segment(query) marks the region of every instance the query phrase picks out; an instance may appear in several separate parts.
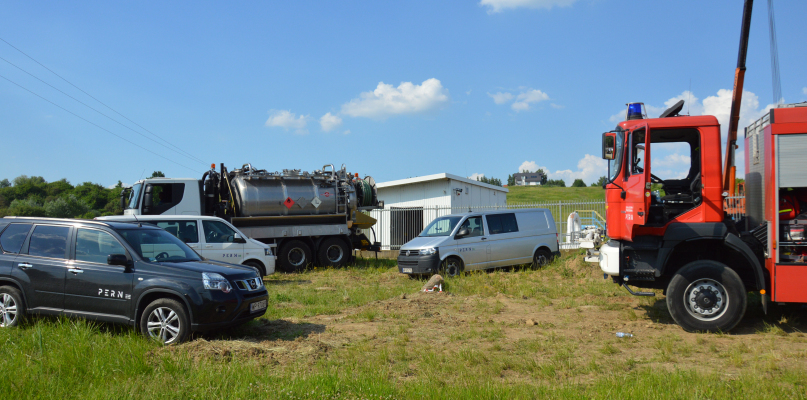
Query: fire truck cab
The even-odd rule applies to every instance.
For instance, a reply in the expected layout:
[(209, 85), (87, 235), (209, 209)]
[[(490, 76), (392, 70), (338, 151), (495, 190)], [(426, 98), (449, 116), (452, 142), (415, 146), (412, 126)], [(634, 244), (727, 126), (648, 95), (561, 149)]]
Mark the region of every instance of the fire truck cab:
[[(606, 188), (608, 242), (599, 249), (599, 263), (603, 272), (635, 294), (650, 295), (654, 293), (634, 293), (627, 285), (664, 290), (668, 307), (675, 321), (687, 331), (728, 331), (742, 319), (747, 305), (747, 291), (758, 291), (763, 294), (763, 307), (769, 300), (807, 302), (807, 291), (797, 289), (807, 282), (807, 244), (803, 235), (803, 225), (807, 223), (807, 177), (801, 164), (807, 151), (807, 107), (800, 105), (775, 109), (746, 130), (746, 217), (735, 221), (724, 212), (723, 172), (721, 168), (721, 147), (720, 126), (714, 116), (678, 116), (684, 102), (680, 102), (657, 118), (645, 119), (641, 103), (629, 104), (626, 120), (611, 131), (603, 134), (603, 156), (608, 162), (608, 181)], [(670, 159), (652, 156), (663, 149), (676, 151), (676, 161), (689, 163), (688, 171), (682, 176), (664, 176)], [(800, 219), (802, 207), (803, 200), (804, 219)]]

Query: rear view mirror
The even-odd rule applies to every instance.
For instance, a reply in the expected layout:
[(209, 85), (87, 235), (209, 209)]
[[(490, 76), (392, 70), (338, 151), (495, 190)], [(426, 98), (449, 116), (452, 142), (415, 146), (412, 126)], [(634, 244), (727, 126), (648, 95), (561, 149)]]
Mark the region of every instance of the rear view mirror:
[(465, 228), (461, 228), (455, 236), (455, 239), (459, 239), (468, 236), (470, 233), (469, 229)]
[(236, 233), (235, 232), (232, 242), (237, 243), (246, 243), (246, 239), (243, 238), (240, 234)]
[(151, 208), (153, 204), (153, 189), (152, 185), (148, 184), (145, 187), (143, 202), (143, 211), (145, 212), (150, 211)]
[(603, 133), (602, 140), (602, 158), (608, 160), (614, 160), (616, 156), (615, 154), (616, 142), (616, 134), (612, 132)]

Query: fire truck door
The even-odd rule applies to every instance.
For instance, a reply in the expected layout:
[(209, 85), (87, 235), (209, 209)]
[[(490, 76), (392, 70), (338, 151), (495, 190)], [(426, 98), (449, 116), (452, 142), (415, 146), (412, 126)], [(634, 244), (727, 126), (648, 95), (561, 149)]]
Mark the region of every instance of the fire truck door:
[(623, 210), (626, 233), (629, 238), (633, 238), (633, 230), (635, 226), (645, 225), (648, 215), (650, 199), (650, 136), (648, 127), (644, 125), (636, 128), (630, 132), (628, 139), (627, 160), (625, 186), (626, 193)]

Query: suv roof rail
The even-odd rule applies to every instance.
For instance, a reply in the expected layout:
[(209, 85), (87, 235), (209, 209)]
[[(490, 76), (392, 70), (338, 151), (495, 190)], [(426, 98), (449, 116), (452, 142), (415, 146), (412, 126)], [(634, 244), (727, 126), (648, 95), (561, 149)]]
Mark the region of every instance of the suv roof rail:
[[(106, 226), (110, 226), (108, 222), (100, 220), (75, 219), (65, 218), (41, 217), (14, 216), (5, 216), (4, 219), (10, 219), (33, 220), (44, 220), (62, 222), (79, 222)], [(109, 222), (114, 222), (113, 220)]]

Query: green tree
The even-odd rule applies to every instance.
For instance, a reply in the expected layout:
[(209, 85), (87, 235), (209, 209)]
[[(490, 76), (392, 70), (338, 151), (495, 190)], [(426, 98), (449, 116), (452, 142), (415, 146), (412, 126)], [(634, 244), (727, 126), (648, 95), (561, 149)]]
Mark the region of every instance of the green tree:
[(543, 185), (543, 186), (552, 187), (566, 187), (566, 185), (563, 179), (556, 180), (548, 179)]
[(18, 199), (13, 201), (12, 201), (7, 210), (7, 215), (18, 216), (41, 217), (48, 216), (43, 206), (33, 199), (28, 199), (22, 200)]
[(150, 177), (148, 178), (165, 177), (164, 173), (163, 173), (160, 171), (154, 171)]
[(601, 176), (597, 181), (591, 184), (592, 187), (597, 186), (602, 187), (606, 184), (607, 180), (607, 177), (603, 176)]
[(578, 178), (579, 179), (575, 179), (572, 185), (572, 187), (586, 187), (586, 185), (583, 180)]
[(57, 198), (56, 200), (45, 203), (44, 208), (48, 216), (56, 218), (73, 218), (78, 217), (88, 212), (90, 208), (87, 204), (77, 198), (74, 194), (71, 194), (66, 197)]
[(65, 179), (58, 180), (60, 181), (51, 182), (46, 185), (46, 192), (48, 196), (59, 196), (64, 193), (69, 193), (75, 188)]
[(515, 179), (514, 175), (510, 174), (507, 179), (507, 185), (510, 186), (515, 186)]
[(7, 179), (4, 179), (0, 181), (0, 188), (6, 188), (11, 186), (11, 182)]

